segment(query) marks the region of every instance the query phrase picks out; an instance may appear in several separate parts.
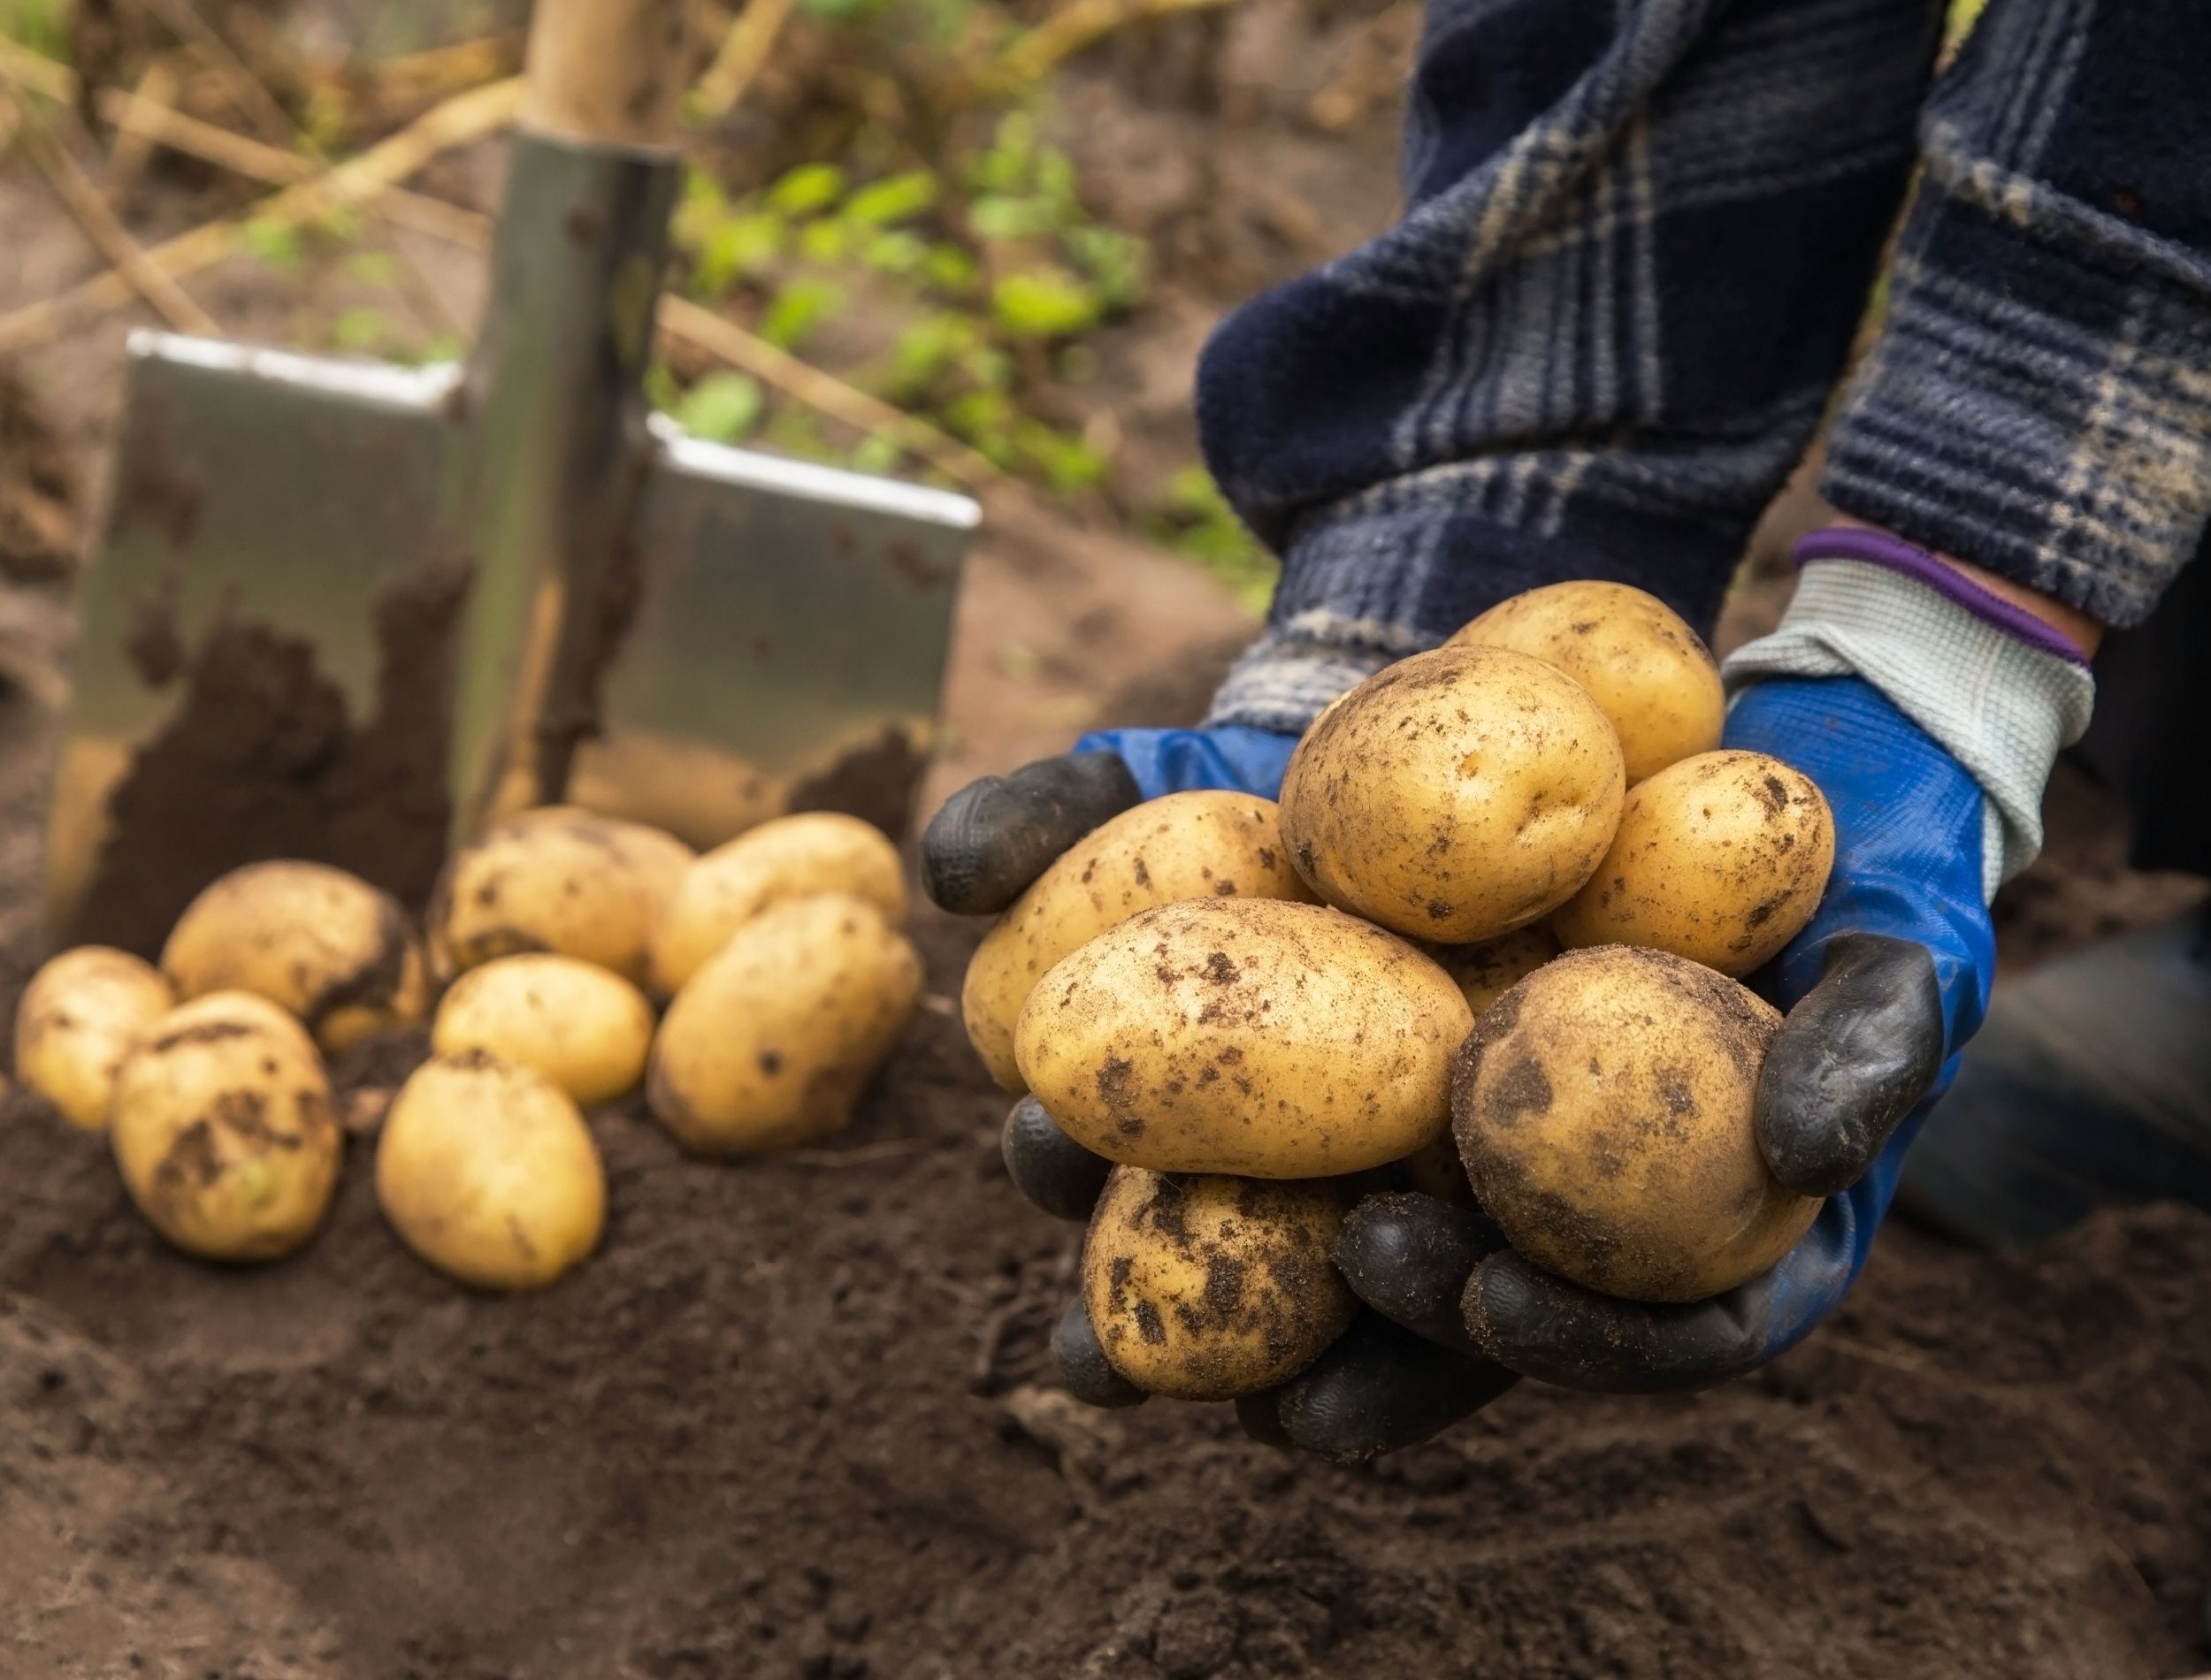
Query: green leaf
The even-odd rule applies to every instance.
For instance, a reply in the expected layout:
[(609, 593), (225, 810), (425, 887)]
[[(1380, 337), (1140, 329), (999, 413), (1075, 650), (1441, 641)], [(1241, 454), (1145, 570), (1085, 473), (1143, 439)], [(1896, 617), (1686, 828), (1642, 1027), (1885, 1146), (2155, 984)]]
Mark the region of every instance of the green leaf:
[(939, 243), (930, 248), (922, 270), (922, 278), (926, 285), (939, 293), (955, 296), (965, 295), (973, 289), (979, 273), (975, 259), (961, 247), (948, 243)]
[(919, 236), (905, 230), (894, 229), (874, 235), (868, 241), (861, 253), (862, 262), (875, 271), (901, 277), (911, 276), (921, 271), (929, 260), (930, 247)]
[(302, 248), (297, 231), (287, 224), (265, 218), (255, 218), (245, 223), (237, 233), (240, 245), (247, 254), (271, 267), (286, 271), (297, 271), (302, 261)]
[(968, 225), (976, 237), (988, 241), (1012, 240), (1038, 236), (1051, 231), (1053, 224), (1048, 207), (1030, 198), (996, 195), (978, 197), (969, 205)]
[(783, 175), (767, 190), (766, 202), (770, 210), (794, 218), (817, 214), (835, 203), (844, 192), (845, 175), (838, 165), (822, 161), (798, 165)]
[(341, 265), (342, 271), (350, 279), (365, 284), (391, 285), (400, 278), (402, 267), (398, 258), (390, 252), (377, 250), (363, 250), (347, 256)]
[(760, 329), (761, 336), (784, 350), (795, 349), (821, 323), (843, 309), (847, 297), (843, 286), (822, 279), (802, 279), (791, 283), (777, 294), (763, 317)]
[(845, 223), (835, 219), (807, 222), (798, 231), (798, 249), (806, 260), (822, 266), (833, 266), (845, 261), (852, 248), (853, 230)]
[(334, 319), (332, 328), (332, 341), (341, 349), (356, 352), (371, 351), (384, 345), (392, 333), (393, 321), (382, 309), (371, 307), (357, 307), (342, 310)]
[(788, 225), (782, 218), (762, 211), (731, 217), (716, 226), (697, 248), (691, 286), (695, 295), (715, 300), (725, 296), (738, 281), (758, 278), (770, 268), (781, 250)]
[(888, 371), (884, 380), (887, 393), (895, 401), (911, 400), (930, 386), (960, 357), (968, 353), (978, 342), (978, 329), (971, 320), (955, 314), (939, 312), (922, 317), (902, 329), (893, 344)]
[(879, 434), (870, 434), (854, 449), (848, 462), (853, 470), (877, 475), (887, 475), (896, 469), (901, 455), (900, 447), (891, 439)]
[(841, 213), (847, 221), (866, 226), (886, 226), (907, 220), (930, 210), (937, 201), (939, 187), (935, 177), (924, 172), (911, 172), (871, 183), (855, 191), (846, 202)]
[(1062, 238), (1068, 253), (1097, 288), (1103, 304), (1113, 310), (1132, 307), (1144, 294), (1149, 279), (1150, 251), (1144, 241), (1117, 230), (1098, 225), (1067, 229)]
[(1052, 489), (1063, 494), (1094, 487), (1106, 478), (1108, 464), (1105, 458), (1083, 439), (1031, 419), (1023, 419), (1014, 426), (1012, 439), (1018, 458), (1038, 472)]
[(672, 416), (692, 435), (714, 442), (732, 443), (746, 437), (758, 425), (766, 408), (765, 392), (757, 380), (739, 372), (723, 370), (708, 374), (696, 382), (673, 408)]
[(1064, 336), (1083, 332), (1096, 325), (1100, 314), (1100, 300), (1095, 289), (1063, 269), (1045, 268), (1007, 273), (994, 285), (992, 295), (993, 313), (1005, 330), (1018, 337), (1041, 339)]

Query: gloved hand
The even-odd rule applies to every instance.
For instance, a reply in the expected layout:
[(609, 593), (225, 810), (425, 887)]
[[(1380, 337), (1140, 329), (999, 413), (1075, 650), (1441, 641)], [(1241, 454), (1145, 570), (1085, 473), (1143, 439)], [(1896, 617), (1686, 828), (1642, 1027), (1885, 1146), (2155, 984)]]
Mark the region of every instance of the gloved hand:
[(1836, 822), (1836, 856), (1827, 891), (1811, 922), (1756, 981), (1788, 1012), (1761, 1073), (1754, 1116), (1760, 1149), (1782, 1183), (1828, 1200), (1806, 1237), (1768, 1273), (1709, 1302), (1681, 1306), (1638, 1303), (1598, 1294), (1541, 1271), (1427, 1197), (1369, 1198), (1347, 1223), (1338, 1261), (1362, 1299), (1404, 1325), (1449, 1341), (1458, 1328), (1441, 1305), (1455, 1294), (1471, 1344), (1517, 1371), (1565, 1386), (1617, 1393), (1705, 1387), (1744, 1373), (1795, 1344), (1840, 1302), (1860, 1271), (1895, 1188), (1903, 1154), (1985, 1010), (1993, 967), (1993, 939), (1984, 900), (1984, 789), (1950, 754), (1863, 679), (1770, 680), (1744, 693), (1729, 715), (1725, 744), (1772, 753), (1809, 775), (1826, 796)]

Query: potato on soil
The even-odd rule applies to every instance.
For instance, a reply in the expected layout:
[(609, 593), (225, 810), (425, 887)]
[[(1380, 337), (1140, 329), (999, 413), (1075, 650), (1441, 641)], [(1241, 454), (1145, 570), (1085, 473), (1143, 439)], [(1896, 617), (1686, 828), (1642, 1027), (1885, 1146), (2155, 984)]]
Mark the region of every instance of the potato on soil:
[(498, 824), (449, 859), (432, 896), (429, 932), (433, 959), (441, 977), (461, 973), (499, 957), (545, 951), (594, 963), (641, 987), (647, 982), (651, 935), (695, 854), (660, 830), (567, 806), (527, 811)]
[(1045, 974), (1022, 1011), (1016, 1035), (1020, 1067), (1034, 1095), (1073, 1139), (1109, 1160), (1157, 1170), (1291, 1180), (1345, 1174), (1400, 1160), (1446, 1129), (1450, 1060), (1473, 1024), (1470, 1010), (1448, 974), (1411, 944), (1335, 910), (1267, 898), (1186, 899), (1145, 911), (1079, 948)]
[(242, 990), (265, 997), (299, 1017), (325, 1052), (335, 1054), (374, 1032), (420, 1019), (428, 1004), (429, 988), (423, 951), (399, 903), (389, 895), (343, 870), (310, 861), (275, 860), (243, 866), (218, 878), (194, 898), (172, 929), (161, 955), (161, 970), (180, 997), (187, 999), (219, 990)]
[(117, 1067), (144, 1028), (175, 1005), (172, 987), (150, 964), (128, 952), (105, 946), (85, 946), (61, 952), (41, 967), (22, 993), (15, 1025), (15, 1068), (19, 1078), (76, 1126), (95, 1131), (105, 1126)]
[(858, 818), (838, 813), (807, 813), (772, 820), (697, 858), (686, 867), (654, 931), (652, 950), (653, 984), (662, 995), (672, 995), (741, 926), (771, 905), (795, 897), (827, 891), (845, 893), (872, 903), (893, 926), (902, 923), (907, 912), (904, 872), (897, 848), (881, 830)]
[(646, 1089), (651, 1111), (686, 1148), (708, 1155), (740, 1155), (792, 1147), (816, 1140), (844, 1126), (867, 1082), (893, 1049), (920, 996), (923, 972), (918, 953), (871, 903), (845, 895), (822, 894), (784, 901), (745, 924), (694, 974), (669, 1006), (650, 1054)]
[(613, 1101), (641, 1080), (655, 1022), (653, 1009), (640, 990), (609, 970), (574, 958), (545, 952), (497, 958), (467, 971), (449, 989), (433, 1018), (432, 1050), (448, 1056), (478, 1050), (542, 1072), (579, 1104), (589, 1106)]
[(1781, 760), (1752, 751), (1721, 751), (1681, 760), (1631, 790), (1613, 843), (1592, 879), (1552, 920), (1558, 938), (1570, 949), (1616, 943), (1665, 950), (1729, 975), (1746, 975), (1769, 960), (1810, 920), (1822, 897), (1833, 859), (1834, 827), (1826, 801), (1812, 781)]
[(1124, 1166), (1114, 1169), (1091, 1220), (1082, 1261), (1082, 1289), (1093, 1328), (1113, 1369), (1146, 1393), (1196, 1401), (1224, 1401), (1273, 1386), (1309, 1364), (1342, 1333), (1352, 1317), (1354, 1300), (1330, 1258), (1343, 1210), (1340, 1189), (1326, 1182), (1268, 1182), (1224, 1176), (1169, 1175)]
[(404, 1242), (422, 1259), (465, 1284), (489, 1290), (524, 1290), (548, 1285), (592, 1253), (605, 1221), (605, 1176), (596, 1143), (574, 1102), (543, 1073), (479, 1050), (435, 1057), (417, 1069), (400, 1089), (383, 1122), (377, 1147), (375, 1185), (379, 1207)]
[(1498, 604), (1462, 628), (1446, 645), (1481, 645), (1508, 648), (1555, 663), (1587, 690), (1613, 723), (1620, 739), (1627, 782), (1631, 786), (1674, 761), (1718, 746), (1725, 718), (1725, 698), (1717, 663), (1696, 631), (1656, 597), (1626, 584), (1591, 580), (1564, 583), (1528, 591)]
[(1513, 985), (1558, 954), (1561, 944), (1549, 925), (1537, 922), (1491, 941), (1471, 945), (1442, 945), (1427, 947), (1429, 953), (1454, 981), (1476, 1018)]
[(1278, 806), (1265, 797), (1204, 790), (1172, 794), (1142, 804), (1100, 826), (1062, 855), (1008, 908), (977, 947), (966, 974), (961, 1005), (969, 1038), (991, 1074), (1010, 1092), (1025, 1090), (1014, 1051), (1014, 1034), (1021, 1010), (1038, 979), (1060, 959), (1110, 927), (1158, 904), (1214, 896), (1312, 902), (1312, 895), (1291, 865), (1281, 838)]
[(297, 1019), (256, 994), (224, 990), (188, 1001), (151, 1024), (116, 1071), (108, 1132), (121, 1176), (134, 1203), (164, 1237), (189, 1254), (220, 1260), (267, 1260), (288, 1253), (310, 1237), (328, 1206), (339, 1176), (343, 1142), (320, 1058)]
[(1491, 940), (1541, 918), (1575, 892), (1596, 867), (1618, 823), (1625, 785), (1620, 747), (1612, 725), (1586, 690), (1551, 663), (1507, 649), (1459, 645), (1405, 658), (1353, 690), (1309, 729), (1290, 760), (1281, 792), (1281, 829), (1296, 867), (1323, 900), (1414, 938), (1457, 945)]
[(1454, 1084), (1454, 1132), (1478, 1201), (1518, 1251), (1534, 1263), (1593, 1290), (1645, 1302), (1692, 1302), (1724, 1292), (1768, 1270), (1808, 1229), (1821, 1203), (1789, 1192), (1774, 1180), (1755, 1142), (1752, 1110), (1758, 1073), (1781, 1017), (1740, 984), (1668, 952), (1610, 946), (1565, 954), (1523, 981), (1484, 1014), (1460, 1055)]

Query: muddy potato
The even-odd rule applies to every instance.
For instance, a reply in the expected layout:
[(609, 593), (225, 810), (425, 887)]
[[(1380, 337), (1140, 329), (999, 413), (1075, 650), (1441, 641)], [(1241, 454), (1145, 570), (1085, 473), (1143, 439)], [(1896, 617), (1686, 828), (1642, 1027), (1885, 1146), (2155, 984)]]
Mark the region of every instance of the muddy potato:
[(813, 1141), (842, 1127), (870, 1076), (891, 1051), (920, 996), (923, 971), (918, 953), (871, 903), (845, 895), (823, 894), (784, 901), (746, 923), (696, 972), (670, 1004), (651, 1050), (646, 1087), (651, 1111), (687, 1149), (708, 1155), (738, 1155), (788, 1148)]
[(1509, 649), (1461, 645), (1405, 658), (1353, 690), (1308, 730), (1290, 760), (1281, 792), (1281, 829), (1296, 867), (1322, 900), (1414, 938), (1458, 945), (1490, 940), (1538, 920), (1573, 894), (1597, 867), (1618, 822), (1625, 785), (1618, 737), (1590, 694), (1554, 665)]
[(15, 1068), (19, 1078), (78, 1126), (96, 1131), (105, 1126), (117, 1067), (144, 1028), (175, 1005), (172, 987), (150, 964), (128, 952), (105, 946), (85, 946), (61, 952), (41, 967), (22, 993), (15, 1025)]
[(462, 974), (440, 1002), (432, 1024), (432, 1049), (448, 1056), (477, 1050), (542, 1072), (579, 1104), (589, 1106), (613, 1101), (641, 1080), (655, 1021), (652, 1007), (639, 989), (610, 971), (581, 960), (548, 953), (529, 953), (492, 960)]
[(1442, 1134), (1446, 1126), (1450, 1060), (1472, 1025), (1471, 1011), (1446, 974), (1410, 943), (1326, 907), (1253, 897), (1185, 900), (1145, 911), (1082, 946), (1045, 974), (1021, 1012), (1015, 1040), (1021, 1072), (1043, 1106), (1078, 1143), (1115, 1162), (1161, 1171), (1292, 1179), (1342, 1175), (1398, 1160)]
[(602, 1232), (606, 1195), (603, 1166), (594, 1141), (574, 1102), (547, 1076), (478, 1050), (426, 1061), (401, 1088), (384, 1119), (377, 1145), (375, 1187), (379, 1204), (402, 1241), (423, 1260), (465, 1284), (489, 1290), (524, 1290), (548, 1285), (592, 1253)]
[(1610, 946), (1566, 953), (1522, 981), (1484, 1014), (1460, 1055), (1454, 1087), (1454, 1132), (1476, 1196), (1517, 1250), (1535, 1264), (1596, 1291), (1647, 1302), (1692, 1302), (1725, 1291), (1766, 1271), (1804, 1234), (1821, 1203), (1783, 1188), (1771, 1176), (1754, 1139), (1753, 1103), (1758, 1072), (1781, 1017), (1740, 984), (1668, 952)]
[(450, 859), (432, 894), (429, 926), (433, 958), (441, 975), (450, 976), (499, 957), (545, 951), (594, 963), (641, 987), (647, 982), (651, 935), (695, 854), (660, 830), (567, 806), (527, 811), (500, 823)]
[(1503, 992), (1559, 953), (1559, 942), (1549, 926), (1538, 922), (1496, 939), (1476, 944), (1428, 947), (1429, 953), (1457, 984), (1477, 1019)]
[(1732, 976), (1749, 974), (1771, 958), (1810, 920), (1825, 890), (1835, 850), (1832, 818), (1820, 790), (1809, 778), (1779, 760), (1754, 752), (1724, 751), (1698, 755), (1670, 767), (1630, 791), (1614, 841), (1590, 882), (1552, 919), (1553, 929), (1570, 949), (1616, 943), (1665, 950)]
[(1312, 901), (1281, 840), (1276, 802), (1257, 796), (1219, 790), (1174, 793), (1140, 805), (1100, 826), (1058, 859), (1006, 912), (977, 947), (966, 974), (961, 1002), (968, 1038), (995, 1079), (1016, 1095), (1025, 1089), (1014, 1052), (1014, 1032), (1022, 1005), (1042, 974), (1081, 944), (1144, 910), (1166, 902), (1213, 896)]
[(187, 999), (219, 990), (242, 990), (265, 997), (298, 1016), (325, 1053), (338, 1053), (373, 1032), (420, 1019), (428, 1004), (429, 988), (423, 951), (401, 906), (392, 897), (343, 870), (310, 861), (276, 860), (242, 866), (213, 882), (187, 906), (164, 943), (159, 966), (180, 997)]
[(904, 873), (898, 850), (881, 830), (858, 818), (838, 813), (807, 813), (772, 820), (699, 857), (685, 871), (654, 933), (652, 957), (653, 983), (662, 995), (672, 995), (741, 925), (771, 905), (789, 898), (824, 891), (844, 892), (872, 903), (893, 926), (903, 922), (907, 910)]
[(1270, 1182), (1225, 1176), (1168, 1175), (1121, 1165), (1115, 1169), (1091, 1218), (1083, 1256), (1081, 1282), (1092, 1327), (1113, 1370), (1147, 1393), (1194, 1401), (1227, 1400), (1274, 1386), (1312, 1363), (1349, 1325), (1355, 1302), (1330, 1257), (1343, 1211), (1339, 1187), (1324, 1182)]
[(218, 1260), (266, 1260), (289, 1253), (310, 1235), (327, 1209), (340, 1172), (343, 1142), (324, 1070), (312, 1042), (295, 1018), (260, 996), (223, 990), (185, 1003), (149, 1027), (118, 1067), (110, 1110), (109, 1135), (126, 1190), (139, 1210), (164, 1238), (187, 1253)]
[(1696, 631), (1656, 597), (1626, 584), (1579, 580), (1532, 590), (1503, 601), (1463, 627), (1446, 645), (1482, 645), (1509, 648), (1556, 664), (1587, 689), (1611, 722), (1619, 736), (1627, 782), (1632, 786), (1667, 765), (1718, 746), (1726, 707), (1717, 663)]

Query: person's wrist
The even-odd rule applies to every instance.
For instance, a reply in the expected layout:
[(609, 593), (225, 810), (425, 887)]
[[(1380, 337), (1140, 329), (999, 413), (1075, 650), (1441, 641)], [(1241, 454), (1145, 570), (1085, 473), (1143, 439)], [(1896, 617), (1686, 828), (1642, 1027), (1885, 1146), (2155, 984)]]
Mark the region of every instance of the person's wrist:
[(1874, 524), (1840, 513), (1825, 532), (1814, 533), (1815, 538), (1848, 531), (1870, 533), (1891, 545), (1901, 545), (1963, 578), (1972, 587), (2057, 631), (2082, 658), (2092, 658), (2099, 647), (2106, 627), (2094, 618), (2049, 594), (2028, 587), (1950, 554), (1914, 545)]

